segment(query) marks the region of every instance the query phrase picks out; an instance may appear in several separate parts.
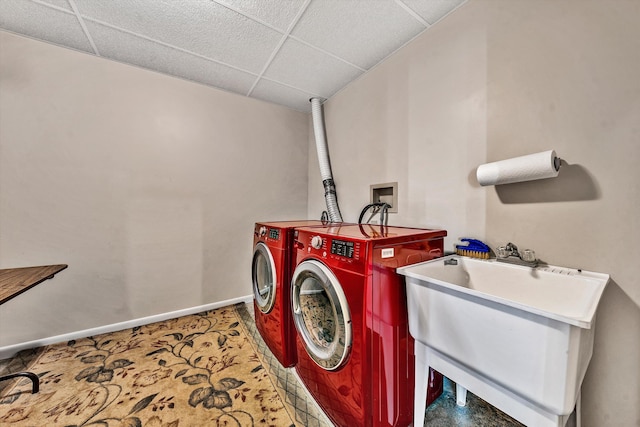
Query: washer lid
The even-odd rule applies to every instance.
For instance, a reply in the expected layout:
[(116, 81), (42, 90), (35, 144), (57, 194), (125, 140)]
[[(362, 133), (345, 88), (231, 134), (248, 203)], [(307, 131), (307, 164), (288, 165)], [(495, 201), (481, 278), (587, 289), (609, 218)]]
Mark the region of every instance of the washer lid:
[(252, 274), (254, 298), (259, 309), (264, 313), (268, 313), (272, 310), (275, 303), (277, 277), (274, 259), (267, 245), (262, 242), (258, 242), (255, 247), (252, 262)]
[(336, 370), (344, 364), (350, 352), (352, 344), (352, 328), (350, 312), (344, 292), (338, 280), (331, 270), (322, 263), (315, 260), (307, 260), (299, 264), (295, 270), (292, 279), (292, 306), (295, 325), (309, 355), (319, 366), (326, 370)]

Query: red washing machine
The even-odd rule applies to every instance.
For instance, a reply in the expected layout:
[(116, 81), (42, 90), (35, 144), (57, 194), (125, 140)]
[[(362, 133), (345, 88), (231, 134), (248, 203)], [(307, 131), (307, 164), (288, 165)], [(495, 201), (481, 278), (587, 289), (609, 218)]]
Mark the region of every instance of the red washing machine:
[(295, 330), (290, 309), (290, 281), (293, 268), (292, 245), (294, 228), (302, 226), (321, 226), (327, 224), (320, 221), (308, 220), (286, 221), (256, 223), (254, 227), (254, 250), (252, 262), (252, 272), (255, 319), (258, 330), (270, 350), (284, 367), (292, 367), (296, 361), (295, 338)]
[[(336, 225), (324, 227), (297, 229), (294, 243), (296, 264), (291, 281), (291, 293), (293, 317), (296, 330), (297, 363), (295, 369), (301, 380), (332, 421), (338, 426), (408, 426), (413, 422), (414, 382), (414, 341), (409, 333), (404, 278), (396, 273), (395, 268), (432, 259), (443, 255), (443, 241), (446, 231), (372, 225)], [(432, 370), (428, 404), (442, 392), (442, 376)]]

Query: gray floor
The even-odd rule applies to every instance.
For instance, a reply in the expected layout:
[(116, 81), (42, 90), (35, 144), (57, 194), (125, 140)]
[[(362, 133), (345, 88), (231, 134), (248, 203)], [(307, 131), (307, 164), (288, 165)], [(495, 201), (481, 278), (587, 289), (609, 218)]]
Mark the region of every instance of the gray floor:
[(456, 405), (455, 384), (445, 377), (443, 394), (427, 408), (425, 426), (434, 427), (521, 427), (523, 425), (484, 401), (474, 395), (470, 392), (467, 393), (467, 401), (466, 406), (462, 407)]

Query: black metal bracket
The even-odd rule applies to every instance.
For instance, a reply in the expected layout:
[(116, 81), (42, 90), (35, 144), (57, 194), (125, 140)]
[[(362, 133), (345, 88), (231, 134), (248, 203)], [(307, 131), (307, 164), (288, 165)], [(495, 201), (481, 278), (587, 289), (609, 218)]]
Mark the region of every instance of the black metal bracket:
[(33, 373), (29, 372), (18, 372), (16, 373), (0, 376), (0, 381), (3, 381), (19, 377), (24, 377), (29, 378), (32, 382), (33, 386), (32, 387), (32, 393), (36, 394), (39, 390), (39, 379), (37, 375)]

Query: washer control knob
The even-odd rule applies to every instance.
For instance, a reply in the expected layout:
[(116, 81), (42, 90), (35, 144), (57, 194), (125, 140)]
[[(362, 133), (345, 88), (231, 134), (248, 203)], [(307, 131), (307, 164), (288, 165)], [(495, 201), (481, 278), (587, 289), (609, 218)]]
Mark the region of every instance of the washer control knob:
[(313, 236), (311, 242), (311, 246), (315, 249), (319, 249), (322, 247), (323, 243), (323, 241), (322, 237), (318, 236)]
[(261, 236), (265, 236), (267, 231), (266, 227), (265, 226), (261, 226), (263, 227), (260, 227), (259, 231), (259, 235)]

